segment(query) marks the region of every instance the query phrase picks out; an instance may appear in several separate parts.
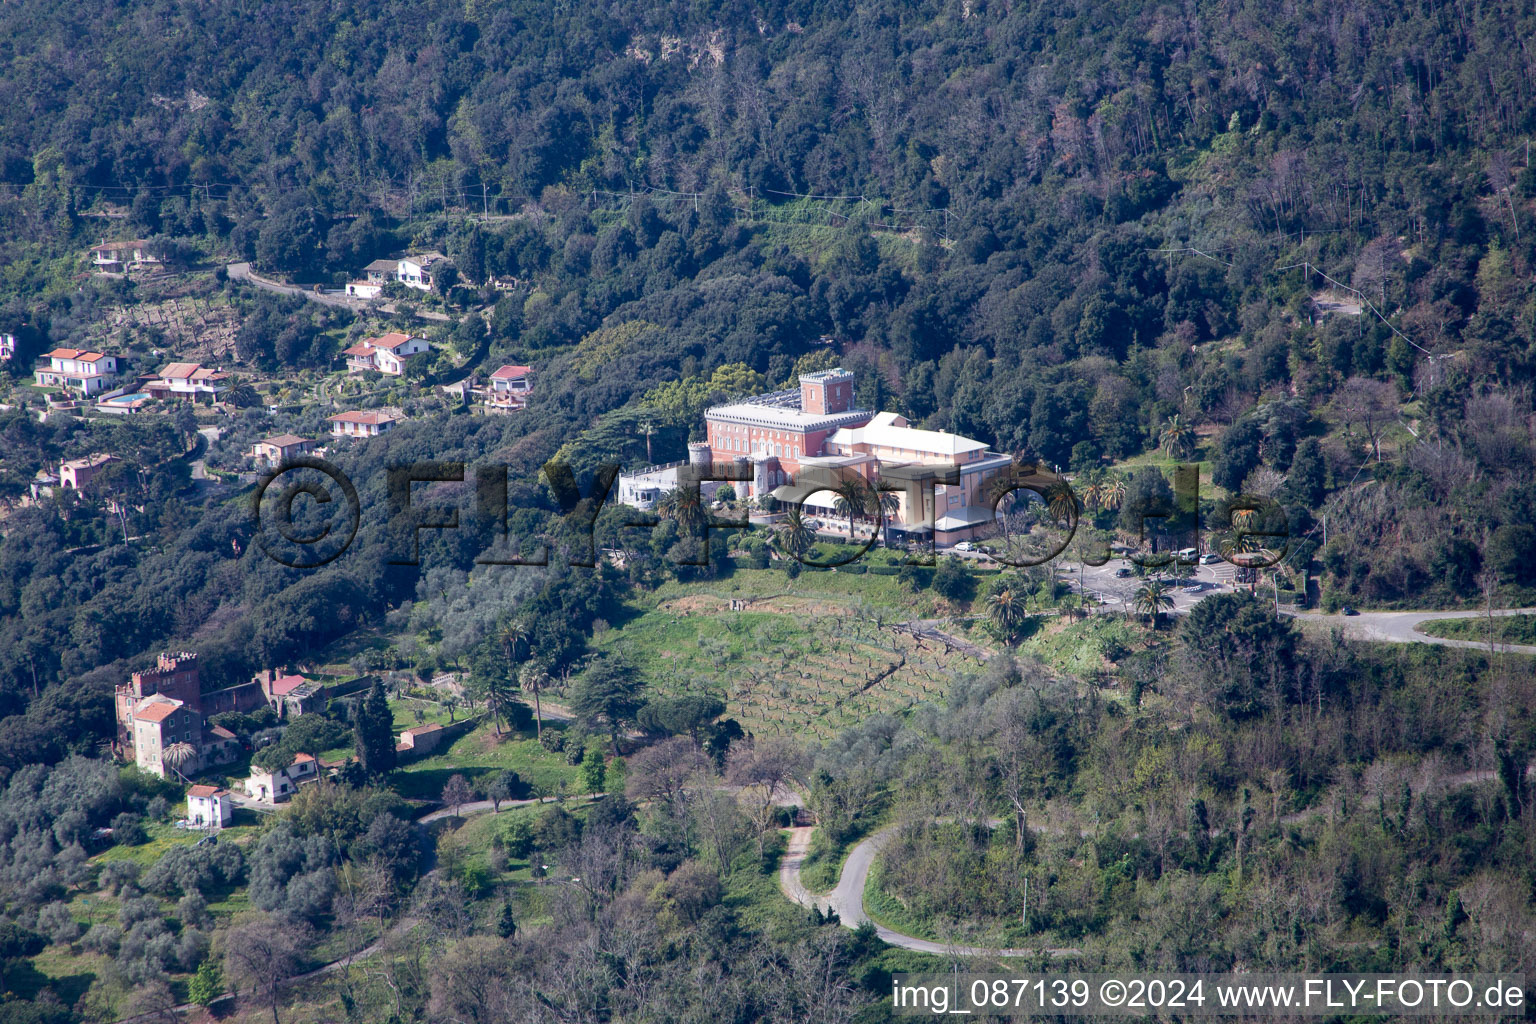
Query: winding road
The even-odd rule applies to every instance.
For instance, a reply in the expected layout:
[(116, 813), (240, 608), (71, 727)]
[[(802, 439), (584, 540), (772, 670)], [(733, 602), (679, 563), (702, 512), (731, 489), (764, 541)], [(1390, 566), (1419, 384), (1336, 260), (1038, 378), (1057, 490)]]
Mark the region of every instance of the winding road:
[[(1044, 954), (1055, 957), (1079, 956), (1081, 949), (1066, 947), (1051, 947), (1028, 949), (980, 947), (938, 942), (900, 933), (872, 920), (864, 910), (864, 890), (876, 857), (895, 835), (898, 826), (890, 825), (876, 832), (855, 845), (848, 853), (836, 887), (824, 897), (813, 894), (802, 883), (801, 870), (810, 848), (813, 826), (802, 826), (788, 830), (789, 842), (780, 864), (779, 878), (780, 888), (789, 899), (803, 906), (836, 913), (842, 926), (856, 928), (867, 922), (874, 925), (877, 935), (887, 944), (916, 951), (941, 955), (979, 957), (1020, 957)], [(988, 824), (994, 826), (1002, 822), (994, 821)]]
[[(1427, 621), (1451, 619), (1473, 619), (1489, 616), (1489, 611), (1415, 611), (1361, 612), (1353, 616), (1331, 615), (1312, 612), (1290, 613), (1294, 618), (1305, 621), (1326, 622), (1342, 626), (1345, 637), (1372, 642), (1408, 643), (1413, 642), (1488, 650), (1488, 642), (1435, 637), (1419, 631), (1417, 627)], [(1511, 644), (1493, 641), (1493, 650), (1536, 655), (1536, 645)], [(1493, 609), (1492, 617), (1505, 617), (1515, 615), (1536, 615), (1536, 608)]]

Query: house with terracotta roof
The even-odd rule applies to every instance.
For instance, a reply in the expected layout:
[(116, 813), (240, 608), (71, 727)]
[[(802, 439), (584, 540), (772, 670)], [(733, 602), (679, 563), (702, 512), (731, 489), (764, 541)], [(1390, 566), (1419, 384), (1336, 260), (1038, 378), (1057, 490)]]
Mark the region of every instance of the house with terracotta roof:
[(205, 399), (210, 400), (226, 388), (228, 375), (223, 371), (188, 362), (172, 362), (159, 371), (159, 379), (148, 382), (143, 390), (154, 397), (192, 400)]
[(322, 709), (325, 704), (323, 684), (292, 673), (283, 673), (273, 670), (265, 670), (256, 676), (255, 680), (260, 686), (268, 704), (281, 718), (290, 718)]
[(98, 453), (84, 458), (65, 461), (60, 464), (59, 479), (61, 488), (82, 491), (86, 489), (101, 470), (111, 463), (117, 461), (116, 457), (108, 454)]
[(328, 421), (332, 423), (333, 437), (373, 437), (389, 430), (404, 417), (386, 410), (347, 411), (328, 417)]
[(194, 755), (176, 767), (181, 774), (190, 774), (200, 768), (203, 743), (201, 714), (186, 702), (161, 694), (154, 694), (143, 699), (135, 706), (132, 716), (132, 737), (135, 763), (142, 770), (161, 777), (166, 777), (165, 752), (174, 745), (184, 743), (191, 746)]
[(120, 272), (135, 267), (144, 267), (158, 265), (163, 261), (152, 251), (151, 243), (146, 240), (131, 240), (116, 242), (104, 242), (91, 249), (92, 262), (99, 271), (110, 272)]
[(118, 372), (118, 357), (98, 351), (58, 348), (41, 357), (48, 362), (46, 366), (41, 364), (34, 370), (37, 386), (56, 387), (86, 396), (90, 396), (109, 389)]
[(488, 412), (503, 413), (517, 411), (524, 408), (531, 393), (530, 366), (509, 365), (502, 366), (491, 374), (488, 386), (485, 390), (485, 406)]
[(231, 825), (233, 818), (233, 811), (230, 791), (216, 786), (202, 784), (191, 786), (187, 792), (187, 821), (196, 828), (218, 829)]
[(269, 437), (254, 444), (252, 450), (246, 454), (258, 463), (264, 464), (269, 468), (276, 468), (286, 459), (311, 452), (317, 442), (313, 440), (286, 433)]
[(353, 373), (374, 370), (384, 374), (398, 376), (404, 373), (405, 366), (411, 357), (429, 350), (430, 346), (425, 339), (398, 332), (390, 332), (378, 337), (366, 339), (345, 349), (342, 354), (346, 357), (348, 371)]
[(271, 771), (253, 765), (249, 776), (244, 785), (247, 796), (259, 802), (273, 804), (287, 800), (303, 785), (316, 781), (319, 777), (319, 764), (311, 754), (299, 753), (287, 767)]

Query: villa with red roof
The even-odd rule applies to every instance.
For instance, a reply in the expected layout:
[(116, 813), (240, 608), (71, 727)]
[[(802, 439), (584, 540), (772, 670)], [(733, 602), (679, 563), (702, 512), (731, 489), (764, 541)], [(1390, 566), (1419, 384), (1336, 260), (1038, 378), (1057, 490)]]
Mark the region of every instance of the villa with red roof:
[(485, 392), (485, 404), (487, 411), (501, 413), (517, 411), (525, 408), (532, 387), (528, 379), (532, 369), (528, 366), (504, 365), (491, 374), (488, 387)]
[(97, 351), (58, 348), (42, 357), (48, 361), (48, 366), (39, 365), (35, 372), (36, 384), (43, 387), (57, 387), (88, 396), (110, 389), (111, 383), (118, 371), (118, 357)]
[(328, 421), (332, 423), (333, 437), (374, 437), (392, 428), (403, 416), (387, 410), (347, 411), (328, 417)]
[(158, 372), (161, 379), (147, 383), (143, 391), (155, 397), (162, 398), (173, 397), (194, 400), (206, 397), (210, 400), (226, 387), (227, 374), (219, 370), (206, 368), (197, 363), (178, 362), (169, 364)]
[(348, 371), (353, 373), (374, 370), (387, 375), (402, 376), (406, 364), (412, 356), (428, 351), (430, 347), (425, 339), (398, 332), (390, 332), (378, 337), (366, 339), (344, 350), (342, 354), (346, 357)]
[(267, 438), (254, 444), (252, 449), (247, 455), (257, 462), (264, 464), (269, 468), (276, 468), (286, 459), (310, 452), (315, 445), (315, 441), (286, 433)]

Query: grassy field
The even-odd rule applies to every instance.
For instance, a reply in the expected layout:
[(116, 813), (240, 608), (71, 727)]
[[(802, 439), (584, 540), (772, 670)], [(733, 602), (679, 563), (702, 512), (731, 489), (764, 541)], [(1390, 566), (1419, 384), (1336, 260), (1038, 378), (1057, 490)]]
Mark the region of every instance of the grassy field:
[(1536, 645), (1536, 615), (1524, 614), (1492, 618), (1491, 625), (1489, 619), (1483, 617), (1473, 618), (1432, 620), (1419, 624), (1418, 630), (1428, 635), (1442, 638), (1476, 642), (1487, 642), (1491, 639), (1496, 643)]
[[(565, 792), (579, 792), (578, 768), (567, 764), (564, 755), (546, 750), (531, 736), (504, 731), (498, 738), (492, 725), (482, 724), (438, 753), (403, 766), (391, 776), (391, 787), (409, 799), (437, 800), (452, 774), (462, 774), (472, 783), (506, 769), (515, 770), (522, 779), (546, 794), (553, 794), (563, 786)], [(560, 729), (560, 724), (546, 722), (545, 729)]]
[(1040, 629), (1019, 645), (1020, 653), (1033, 655), (1062, 672), (1083, 679), (1093, 679), (1132, 649), (1141, 646), (1145, 629), (1117, 615), (1091, 615), (1085, 619), (1070, 623), (1061, 618), (1044, 619)]
[[(796, 585), (812, 581), (817, 585), (788, 592), (782, 572), (742, 570), (724, 582), (661, 587), (652, 602), (637, 608), (622, 626), (603, 632), (595, 641), (600, 650), (621, 650), (634, 660), (648, 684), (661, 694), (709, 694), (726, 701), (728, 713), (754, 734), (811, 734), (824, 739), (876, 712), (899, 712), (925, 701), (941, 699), (955, 674), (976, 667), (977, 659), (916, 638), (892, 627), (895, 620), (876, 608), (900, 593), (894, 577), (824, 573), (802, 574)], [(877, 607), (867, 599), (872, 595), (885, 598)], [(732, 609), (732, 601), (747, 603)]]

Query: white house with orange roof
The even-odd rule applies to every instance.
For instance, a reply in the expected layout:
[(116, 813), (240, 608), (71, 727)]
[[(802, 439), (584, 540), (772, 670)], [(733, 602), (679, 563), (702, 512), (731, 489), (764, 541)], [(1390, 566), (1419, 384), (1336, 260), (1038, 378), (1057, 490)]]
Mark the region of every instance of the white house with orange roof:
[(89, 396), (110, 389), (111, 383), (118, 372), (118, 357), (97, 351), (59, 348), (46, 354), (47, 366), (39, 365), (35, 371), (36, 384), (45, 387), (57, 387), (76, 392), (83, 396)]
[(332, 425), (332, 432), (334, 437), (374, 437), (393, 428), (403, 417), (396, 413), (386, 410), (345, 411), (327, 418)]
[(188, 362), (172, 362), (159, 371), (159, 379), (146, 384), (143, 390), (154, 397), (194, 400), (201, 398), (212, 398), (225, 389), (228, 375), (220, 370), (204, 367), (200, 364)]
[(250, 777), (244, 783), (247, 796), (256, 801), (271, 804), (288, 800), (303, 785), (319, 779), (319, 764), (311, 754), (299, 753), (287, 767), (271, 771), (252, 765)]
[(233, 811), (230, 791), (211, 785), (200, 784), (191, 786), (187, 792), (187, 820), (193, 827), (212, 829), (218, 829), (231, 825), (233, 818)]
[(316, 441), (291, 434), (279, 434), (255, 443), (248, 454), (253, 460), (270, 468), (276, 468), (286, 459), (312, 451)]
[(403, 375), (406, 364), (411, 357), (429, 350), (429, 344), (425, 339), (398, 332), (390, 332), (378, 337), (366, 339), (344, 350), (342, 354), (346, 357), (348, 371), (353, 373), (374, 370), (387, 375)]
[(485, 405), (488, 412), (512, 412), (524, 409), (531, 393), (531, 367), (511, 364), (500, 367), (490, 375), (488, 386), (485, 390)]

